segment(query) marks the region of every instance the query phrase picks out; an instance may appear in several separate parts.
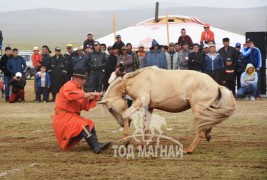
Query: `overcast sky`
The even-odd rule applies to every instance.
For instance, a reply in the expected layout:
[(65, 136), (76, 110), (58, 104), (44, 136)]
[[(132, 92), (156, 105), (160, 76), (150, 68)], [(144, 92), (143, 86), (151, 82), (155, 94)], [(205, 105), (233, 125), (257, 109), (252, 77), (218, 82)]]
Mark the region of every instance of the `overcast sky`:
[(0, 11), (12, 11), (28, 9), (43, 8), (52, 8), (70, 10), (86, 11), (97, 10), (97, 11), (102, 10), (118, 10), (127, 9), (150, 8), (154, 8), (156, 1), (160, 2), (160, 7), (163, 8), (171, 7), (175, 6), (186, 7), (198, 6), (209, 7), (234, 8), (245, 8), (256, 7), (267, 6), (267, 0), (0, 0)]

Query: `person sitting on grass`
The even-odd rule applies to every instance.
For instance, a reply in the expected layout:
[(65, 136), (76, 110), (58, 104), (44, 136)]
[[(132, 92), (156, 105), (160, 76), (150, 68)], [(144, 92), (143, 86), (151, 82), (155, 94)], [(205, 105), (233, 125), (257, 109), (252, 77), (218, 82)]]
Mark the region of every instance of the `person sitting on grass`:
[(16, 103), (14, 102), (18, 101), (24, 102), (25, 101), (24, 97), (25, 93), (24, 88), (26, 84), (26, 80), (22, 78), (22, 73), (18, 72), (17, 72), (14, 77), (13, 77), (9, 83), (9, 86), (10, 84), (12, 89), (11, 92), (12, 92), (10, 97), (9, 98), (9, 102), (12, 103)]
[(81, 117), (80, 115), (82, 110), (88, 111), (90, 109), (95, 107), (102, 93), (98, 92), (84, 92), (83, 87), (86, 81), (86, 74), (84, 70), (80, 69), (75, 69), (71, 80), (64, 84), (60, 90), (55, 102), (55, 114), (53, 118), (53, 126), (55, 134), (61, 149), (66, 150), (76, 145), (83, 137), (91, 148), (92, 151), (97, 154), (101, 152), (104, 149), (108, 148), (111, 143), (110, 142), (102, 143), (98, 142), (97, 134), (96, 134), (94, 121), (88, 118)]
[(35, 77), (37, 88), (36, 95), (37, 101), (35, 102), (41, 102), (41, 95), (43, 95), (43, 103), (46, 103), (48, 100), (48, 90), (50, 87), (50, 77), (48, 73), (46, 72), (46, 68), (45, 66), (41, 66), (40, 71), (36, 73)]
[(249, 94), (251, 95), (250, 97), (251, 101), (253, 101), (255, 100), (256, 90), (257, 92), (257, 88), (258, 76), (256, 71), (255, 73), (255, 68), (252, 64), (248, 63), (246, 67), (246, 71), (242, 73), (240, 81), (241, 81), (241, 87), (238, 91), (237, 95), (238, 97), (242, 97), (245, 101), (247, 99), (247, 95)]

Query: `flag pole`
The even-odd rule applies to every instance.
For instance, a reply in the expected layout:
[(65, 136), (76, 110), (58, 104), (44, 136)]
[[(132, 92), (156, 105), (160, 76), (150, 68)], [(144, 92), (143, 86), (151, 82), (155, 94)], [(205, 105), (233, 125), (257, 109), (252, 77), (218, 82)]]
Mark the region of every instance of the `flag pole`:
[(167, 12), (166, 15), (166, 21), (167, 35), (167, 46), (169, 46), (169, 20)]

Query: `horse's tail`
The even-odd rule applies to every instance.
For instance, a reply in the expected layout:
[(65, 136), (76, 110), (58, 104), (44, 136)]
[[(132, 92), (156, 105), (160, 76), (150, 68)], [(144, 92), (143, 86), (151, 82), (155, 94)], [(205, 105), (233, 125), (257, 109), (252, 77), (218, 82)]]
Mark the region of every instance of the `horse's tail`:
[(210, 103), (212, 104), (204, 110), (200, 112), (199, 113), (199, 120), (196, 126), (198, 130), (207, 130), (220, 123), (226, 119), (233, 115), (236, 109), (236, 103), (234, 98), (232, 92), (227, 89), (227, 88), (223, 86), (219, 86), (218, 91), (218, 95), (214, 102)]

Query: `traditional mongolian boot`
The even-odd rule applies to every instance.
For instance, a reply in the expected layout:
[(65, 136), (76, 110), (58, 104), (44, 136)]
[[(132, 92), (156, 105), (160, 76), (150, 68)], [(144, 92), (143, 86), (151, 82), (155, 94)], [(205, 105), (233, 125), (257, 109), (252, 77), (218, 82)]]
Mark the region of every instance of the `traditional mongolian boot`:
[(94, 126), (90, 132), (90, 130), (88, 126), (84, 128), (86, 129), (82, 131), (82, 134), (86, 141), (93, 151), (97, 154), (99, 153), (103, 150), (107, 148), (108, 148), (111, 143), (112, 142), (106, 142), (102, 143), (98, 142), (98, 140), (96, 132)]
[(86, 138), (86, 141), (94, 152), (97, 154), (98, 154), (103, 150), (109, 147), (111, 143), (112, 142), (99, 143), (97, 140), (95, 135), (92, 135), (88, 138)]

